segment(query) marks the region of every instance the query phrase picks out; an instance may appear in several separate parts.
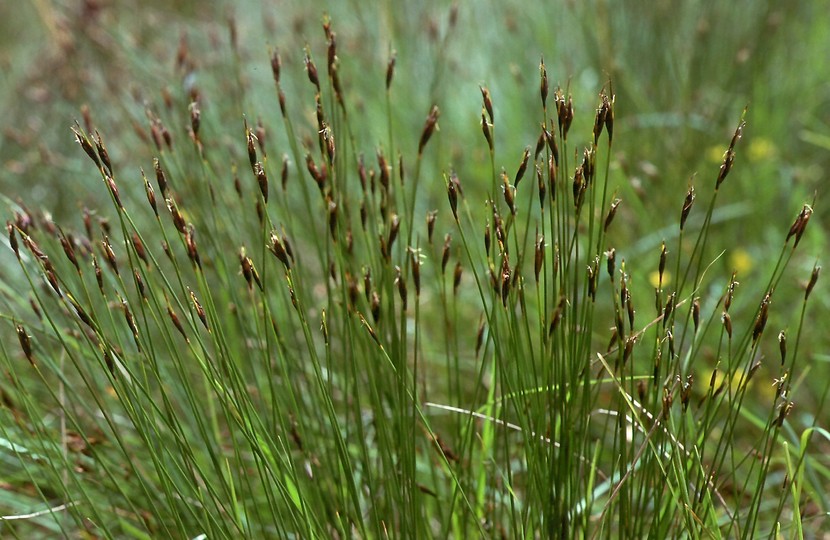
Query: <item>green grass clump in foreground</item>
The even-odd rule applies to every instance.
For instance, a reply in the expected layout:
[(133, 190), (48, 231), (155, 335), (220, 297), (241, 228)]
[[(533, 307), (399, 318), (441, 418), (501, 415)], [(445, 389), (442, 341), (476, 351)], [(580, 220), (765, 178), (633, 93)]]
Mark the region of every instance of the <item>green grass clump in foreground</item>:
[[(448, 164), (441, 178), (432, 177), (430, 155), (441, 142), (439, 106), (426, 110), (422, 127), (395, 125), (395, 70), (407, 69), (390, 60), (385, 80), (386, 102), (362, 105), (388, 117), (381, 145), (364, 147), (367, 112), (351, 104), (340, 80), (335, 34), (325, 21), (327, 56), (320, 65), (305, 51), (306, 94), (286, 96), (280, 54), (270, 57), (281, 118), (259, 121), (241, 76), (233, 76), (221, 97), (192, 85), (146, 106), (139, 130), (156, 158), (140, 171), (121, 171), (108, 152), (126, 153), (95, 120), (95, 108), (73, 130), (91, 171), (97, 169), (112, 206), (85, 211), (78, 223), (58, 224), (17, 204), (7, 226), (9, 243), (22, 271), (4, 281), (0, 439), (6, 464), (3, 534), (24, 537), (34, 530), (49, 534), (146, 537), (562, 537), (673, 536), (740, 537), (809, 535), (820, 527), (830, 470), (809, 445), (812, 436), (830, 437), (820, 426), (791, 427), (797, 384), (809, 371), (798, 345), (810, 331), (808, 302), (820, 272), (795, 277), (786, 272), (813, 211), (807, 204), (782, 223), (774, 269), (757, 288), (737, 286), (741, 275), (721, 276), (711, 254), (737, 247), (711, 233), (720, 191), (727, 190), (745, 126), (741, 118), (720, 166), (687, 184), (666, 224), (677, 228), (650, 260), (624, 260), (626, 245), (615, 245), (625, 203), (610, 173), (615, 136), (615, 97), (610, 83), (601, 91), (594, 118), (577, 118), (567, 88), (553, 88), (541, 63), (537, 138), (518, 156), (498, 152), (499, 125), (488, 88), (481, 87), (481, 146), (464, 150), (465, 171)], [(653, 271), (654, 288), (632, 278)], [(780, 305), (793, 319), (774, 318)], [(211, 107), (220, 98), (230, 114)]]

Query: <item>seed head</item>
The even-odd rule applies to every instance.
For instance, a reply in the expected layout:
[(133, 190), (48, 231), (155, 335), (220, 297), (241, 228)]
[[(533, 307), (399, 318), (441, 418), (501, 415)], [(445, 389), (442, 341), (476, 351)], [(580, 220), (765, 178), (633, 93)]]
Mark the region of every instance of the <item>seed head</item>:
[(544, 235), (539, 234), (537, 226), (537, 231), (536, 235), (537, 239), (535, 245), (534, 269), (535, 279), (537, 284), (538, 284), (541, 271), (543, 266), (544, 260)]
[(395, 282), (398, 288), (399, 296), (401, 300), (402, 305), (402, 309), (405, 311), (407, 308), (407, 290), (406, 281), (401, 272), (400, 266), (395, 265), (395, 269), (396, 275)]
[(23, 326), (17, 323), (16, 328), (17, 336), (24, 354), (24, 355), (33, 367), (35, 365), (34, 358), (31, 345), (31, 340)]
[(682, 232), (686, 221), (688, 217), (694, 202), (696, 196), (694, 187), (690, 186), (687, 192), (683, 205), (681, 213), (680, 224), (680, 228)]
[(494, 146), (492, 136), (492, 124), (488, 122), (484, 110), (482, 110), (481, 117), (481, 122), (482, 132), (487, 142), (491, 154), (494, 150)]
[(423, 150), (433, 133), (436, 129), (438, 120), (440, 115), (440, 111), (437, 105), (433, 105), (428, 115), (423, 128), (419, 143), (418, 152), (419, 158), (422, 154)]
[(445, 234), (445, 238), (442, 250), (442, 258), (441, 267), (442, 273), (444, 275), (447, 264), (449, 260), (450, 252), (451, 241), (451, 237), (450, 233)]
[(410, 249), (410, 260), (412, 276), (414, 285), (415, 285), (416, 297), (420, 296), (421, 285), (420, 272), (420, 267), (421, 263), (417, 253), (415, 249)]
[(786, 238), (787, 243), (792, 236), (795, 236), (794, 248), (798, 245), (813, 211), (811, 206), (805, 203), (790, 229)]
[(80, 130), (80, 126), (76, 122), (76, 126), (71, 128), (75, 137), (77, 143), (81, 146), (84, 151), (93, 161), (100, 170), (101, 168), (101, 163), (91, 143), (84, 133)]
[(162, 169), (158, 158), (154, 158), (153, 162), (156, 175), (157, 184), (158, 184), (160, 192), (165, 199), (168, 198), (168, 187), (165, 174)]
[(610, 205), (609, 210), (604, 223), (604, 231), (607, 232), (615, 216), (617, 209), (622, 202), (620, 198), (615, 198)]
[(458, 199), (458, 195), (460, 184), (456, 175), (455, 172), (452, 172), (449, 178), (447, 186), (448, 198), (453, 215), (456, 222), (458, 222), (457, 207)]
[(453, 284), (453, 294), (457, 296), (458, 289), (460, 285), (463, 271), (460, 261), (458, 261), (455, 266)]
[(805, 302), (809, 298), (810, 294), (817, 282), (821, 270), (821, 266), (816, 265), (813, 269), (809, 280), (805, 289)]
[(391, 85), (394, 75), (395, 66), (396, 62), (396, 57), (397, 53), (394, 49), (391, 54), (387, 64), (386, 77), (386, 87), (387, 93), (390, 89)]
[(205, 329), (209, 331), (209, 328), (205, 311), (195, 294), (191, 289), (189, 292), (190, 298), (196, 312)]
[(15, 231), (15, 225), (9, 220), (7, 220), (6, 227), (8, 232), (9, 240), (9, 244), (18, 259), (20, 259), (19, 248)]
[(254, 166), (254, 171), (259, 187), (261, 193), (264, 201), (267, 205), (268, 199), (268, 181), (262, 162), (256, 162)]
[(544, 109), (546, 109), (546, 103), (549, 89), (548, 84), (548, 78), (543, 57), (540, 62), (540, 91), (541, 101)]
[(489, 118), (489, 123), (492, 124), (494, 123), (494, 118), (492, 102), (490, 92), (486, 87), (480, 86), (480, 90), (482, 95), (483, 101), (483, 107), (487, 114)]
[(320, 86), (318, 74), (316, 66), (310, 56), (308, 49), (306, 49), (306, 53), (304, 59), (305, 66), (309, 80), (316, 88), (318, 93), (321, 91)]
[(732, 327), (731, 318), (728, 313), (724, 311), (722, 317), (722, 322), (729, 338), (732, 339)]
[(284, 266), (287, 270), (290, 269), (291, 265), (287, 251), (285, 247), (276, 233), (277, 232), (271, 232), (269, 249)]
[(779, 348), (781, 360), (781, 365), (782, 367), (785, 363), (787, 352), (787, 339), (786, 334), (783, 329), (778, 336)]

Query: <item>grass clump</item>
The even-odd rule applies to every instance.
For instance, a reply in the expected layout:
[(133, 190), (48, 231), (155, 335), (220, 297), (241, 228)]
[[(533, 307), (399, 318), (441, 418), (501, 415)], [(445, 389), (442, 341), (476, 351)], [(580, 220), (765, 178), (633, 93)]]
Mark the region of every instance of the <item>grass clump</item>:
[[(137, 131), (154, 158), (137, 171), (121, 170), (93, 106), (72, 131), (112, 203), (62, 225), (15, 202), (6, 237), (21, 272), (4, 280), (1, 430), (12, 511), (0, 523), (5, 534), (23, 536), (33, 529), (72, 537), (80, 531), (103, 537), (224, 537), (709, 536), (805, 535), (826, 511), (827, 468), (810, 450), (811, 435), (829, 436), (820, 426), (792, 427), (797, 385), (808, 369), (799, 351), (820, 266), (807, 276), (791, 276), (787, 270), (814, 210), (806, 203), (790, 223), (782, 222), (777, 259), (758, 290), (738, 289), (740, 274), (720, 275), (712, 253), (738, 248), (713, 233), (720, 191), (727, 190), (746, 124), (740, 119), (719, 167), (679, 190), (672, 234), (650, 258), (628, 258), (615, 229), (626, 225), (625, 189), (612, 173), (614, 140), (626, 134), (619, 127), (612, 83), (601, 89), (593, 118), (579, 118), (567, 87), (552, 87), (544, 61), (539, 66), (538, 136), (518, 157), (500, 153), (499, 120), (490, 90), (481, 86), (480, 153), (485, 159), (433, 175), (435, 146), (442, 144), (440, 103), (430, 106), (420, 127), (395, 125), (395, 70), (405, 69), (391, 55), (384, 78), (385, 103), (363, 104), (386, 113), (385, 136), (368, 144), (362, 110), (351, 103), (331, 22), (325, 19), (325, 62), (305, 48), (301, 62), (308, 83), (298, 95), (286, 94), (281, 53), (269, 55), (280, 118), (261, 119), (239, 72), (217, 96), (194, 84), (145, 105)], [(183, 41), (176, 56), (184, 66), (191, 54)], [(807, 282), (800, 294), (791, 293), (798, 278)], [(637, 278), (653, 272), (653, 288)]]

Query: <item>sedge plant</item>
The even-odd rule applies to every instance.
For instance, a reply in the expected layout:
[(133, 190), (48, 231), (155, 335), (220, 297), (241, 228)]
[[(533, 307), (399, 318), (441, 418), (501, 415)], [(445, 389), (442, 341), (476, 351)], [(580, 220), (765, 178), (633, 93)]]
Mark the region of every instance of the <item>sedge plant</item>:
[[(47, 535), (153, 538), (382, 537), (803, 537), (820, 526), (813, 516), (827, 511), (828, 466), (811, 453), (811, 436), (829, 437), (819, 423), (798, 432), (790, 425), (798, 380), (807, 369), (798, 346), (810, 330), (810, 297), (821, 270), (795, 277), (788, 269), (814, 210), (807, 203), (782, 225), (777, 258), (759, 289), (738, 289), (740, 274), (719, 275), (718, 254), (732, 246), (717, 235), (718, 198), (739, 165), (745, 121), (740, 118), (719, 168), (702, 172), (678, 192), (677, 207), (665, 220), (675, 231), (648, 260), (627, 258), (614, 228), (626, 226), (626, 181), (614, 174), (614, 138), (622, 137), (612, 83), (600, 90), (594, 118), (578, 119), (569, 87), (554, 87), (540, 63), (536, 138), (517, 157), (500, 152), (497, 110), (487, 86), (481, 86), (479, 165), (433, 173), (442, 103), (429, 106), (419, 127), (394, 123), (396, 59), (391, 55), (384, 77), (385, 140), (366, 147), (361, 110), (350, 101), (331, 20), (323, 20), (326, 56), (319, 65), (309, 47), (301, 53), (305, 93), (286, 95), (281, 52), (269, 54), (279, 118), (262, 119), (237, 71), (222, 112), (196, 83), (147, 105), (136, 128), (153, 158), (138, 170), (122, 169), (108, 151), (118, 147), (91, 107), (71, 129), (89, 170), (98, 175), (111, 204), (83, 211), (74, 223), (55, 223), (46, 214), (9, 200), (0, 353), (0, 440), (7, 471), (0, 529), (5, 537)], [(768, 325), (778, 305), (797, 303), (797, 315), (778, 329)], [(778, 296), (800, 278), (806, 282), (799, 295)], [(418, 130), (410, 148), (400, 130)], [(637, 281), (653, 271), (653, 288)]]

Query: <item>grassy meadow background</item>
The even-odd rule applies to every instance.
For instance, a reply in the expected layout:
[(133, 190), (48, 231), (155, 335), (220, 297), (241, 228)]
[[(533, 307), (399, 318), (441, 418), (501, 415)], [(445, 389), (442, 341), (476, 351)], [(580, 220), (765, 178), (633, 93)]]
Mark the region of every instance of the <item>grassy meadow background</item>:
[[(830, 15), (821, 1), (795, 2), (634, 1), (202, 2), (37, 0), (0, 6), (0, 197), (22, 257), (16, 257), (7, 234), (0, 252), (0, 534), (4, 537), (521, 537), (821, 537), (830, 533), (830, 421), (826, 401), (830, 380), (830, 288), (819, 278), (805, 303), (805, 284), (826, 260), (830, 152)], [(574, 118), (567, 141), (559, 133), (561, 222), (538, 210), (535, 165), (547, 176), (551, 142), (534, 151), (546, 118), (556, 139), (555, 89), (573, 96)], [(571, 182), (591, 138), (601, 94), (614, 97), (613, 146), (602, 133), (596, 146), (596, 185), (606, 185), (580, 216), (572, 215)], [(360, 153), (380, 184), (379, 148), (391, 169), (394, 196), (361, 188), (356, 172)], [(22, 234), (31, 216), (31, 236), (50, 257), (65, 297), (53, 294)], [(638, 316), (624, 322), (634, 353), (607, 341), (624, 308), (620, 267)], [(328, 80), (325, 16), (335, 33), (342, 106)], [(172, 204), (194, 228), (171, 226), (153, 158), (168, 174)], [(79, 254), (90, 239), (82, 268), (73, 268), (49, 222), (72, 234)], [(706, 212), (731, 138), (744, 120), (732, 169)], [(552, 285), (534, 280), (534, 247), (540, 230), (548, 238), (543, 263)], [(508, 297), (489, 290), (491, 275), (518, 263)], [(77, 142), (96, 142), (96, 128), (112, 164), (97, 167)], [(788, 231), (806, 203), (814, 213), (795, 251)], [(326, 129), (321, 129), (306, 57), (317, 65)], [(277, 50), (289, 123), (281, 112), (270, 61)], [(338, 178), (318, 192), (306, 155)], [(682, 237), (677, 223), (690, 185), (698, 195)], [(594, 247), (602, 277), (594, 303), (587, 299)], [(664, 309), (687, 267), (699, 288), (684, 280), (675, 315)], [(447, 199), (454, 173), (461, 183), (457, 225)], [(734, 272), (735, 288), (727, 340), (722, 306)], [(515, 218), (500, 188), (502, 168), (515, 188)], [(546, 113), (540, 103), (540, 59), (550, 81)], [(703, 304), (704, 330), (691, 329), (692, 299)], [(434, 104), (441, 110), (436, 130), (424, 141), (425, 121)], [(772, 287), (768, 319), (758, 336), (759, 304)], [(174, 144), (153, 144), (151, 127), (167, 127)], [(509, 230), (500, 245), (490, 194)], [(148, 205), (143, 173), (156, 191), (159, 220)], [(262, 196), (254, 162), (268, 175), (270, 200)], [(622, 200), (607, 232), (600, 227), (614, 198)], [(555, 274), (552, 238), (560, 238), (562, 272)], [(521, 183), (514, 179), (527, 146), (531, 160)], [(258, 267), (264, 285), (250, 281), (245, 256)], [(605, 272), (609, 248), (615, 248), (615, 282)], [(359, 205), (368, 205), (369, 231), (360, 232)], [(485, 114), (492, 124), (492, 153), (481, 129)], [(106, 280), (97, 284), (90, 256), (94, 251)], [(425, 218), (436, 209), (434, 239), (428, 240)], [(651, 363), (666, 353), (659, 377), (651, 377)], [(281, 257), (271, 234), (295, 252)], [(120, 272), (109, 261), (104, 240), (118, 256)], [(597, 353), (621, 361), (622, 368), (597, 361)], [(140, 258), (135, 234), (154, 255)], [(482, 106), (482, 86), (490, 93), (492, 113)], [(126, 213), (106, 184), (113, 177)], [(589, 251), (567, 255), (570, 240)], [(669, 264), (658, 272), (664, 244)], [(86, 214), (95, 233), (84, 235)], [(453, 268), (464, 269), (457, 289)], [(789, 353), (781, 360), (783, 330)]]

